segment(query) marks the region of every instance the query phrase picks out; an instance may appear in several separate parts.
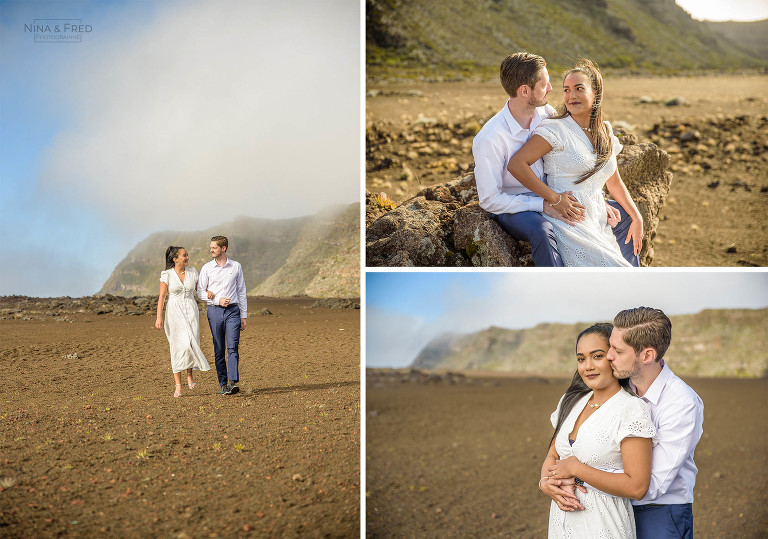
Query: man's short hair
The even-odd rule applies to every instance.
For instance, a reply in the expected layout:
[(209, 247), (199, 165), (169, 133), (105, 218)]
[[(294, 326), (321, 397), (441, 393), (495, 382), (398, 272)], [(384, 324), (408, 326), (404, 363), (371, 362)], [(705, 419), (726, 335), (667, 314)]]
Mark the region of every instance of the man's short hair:
[(510, 97), (516, 97), (518, 88), (523, 85), (528, 85), (532, 90), (540, 78), (542, 69), (546, 68), (546, 61), (540, 56), (526, 52), (519, 52), (507, 56), (502, 62), (500, 68), (500, 77), (501, 83), (504, 89)]
[(633, 348), (636, 354), (646, 348), (653, 348), (657, 353), (656, 361), (663, 357), (671, 342), (671, 321), (662, 310), (646, 307), (623, 310), (613, 319), (615, 328), (622, 330), (622, 338), (625, 343)]
[(217, 242), (215, 243), (221, 248), (228, 248), (228, 241), (227, 237), (223, 236), (215, 236), (211, 238), (212, 243), (213, 242)]

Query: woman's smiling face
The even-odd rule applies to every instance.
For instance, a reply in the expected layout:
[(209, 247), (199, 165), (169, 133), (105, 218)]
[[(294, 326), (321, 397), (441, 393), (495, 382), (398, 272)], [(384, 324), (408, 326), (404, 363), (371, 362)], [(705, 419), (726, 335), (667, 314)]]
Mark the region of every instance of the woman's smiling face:
[(613, 375), (613, 371), (609, 361), (607, 359), (607, 354), (609, 347), (609, 343), (605, 338), (598, 334), (586, 334), (581, 337), (577, 344), (577, 368), (580, 376), (587, 386), (593, 390), (606, 388), (614, 385), (618, 385), (618, 381)]
[(581, 72), (576, 71), (566, 75), (563, 85), (563, 100), (566, 107), (571, 115), (590, 114), (595, 100), (595, 94), (588, 76)]

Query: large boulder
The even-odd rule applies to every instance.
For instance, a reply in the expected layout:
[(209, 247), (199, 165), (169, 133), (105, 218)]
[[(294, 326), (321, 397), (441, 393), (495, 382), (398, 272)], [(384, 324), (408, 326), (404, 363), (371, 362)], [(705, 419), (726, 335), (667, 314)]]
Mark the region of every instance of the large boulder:
[[(530, 244), (512, 239), (478, 204), (477, 189), (472, 171), (449, 182), (425, 188), (393, 210), (384, 213), (376, 204), (373, 195), (367, 193), (366, 266), (495, 266), (500, 267), (531, 266)], [(644, 234), (640, 256), (641, 265), (649, 266), (653, 259), (653, 244), (659, 220), (659, 213), (670, 188), (672, 173), (668, 171), (670, 157), (652, 143), (634, 144), (632, 137), (625, 137), (624, 148), (618, 159), (620, 173), (644, 220)]]

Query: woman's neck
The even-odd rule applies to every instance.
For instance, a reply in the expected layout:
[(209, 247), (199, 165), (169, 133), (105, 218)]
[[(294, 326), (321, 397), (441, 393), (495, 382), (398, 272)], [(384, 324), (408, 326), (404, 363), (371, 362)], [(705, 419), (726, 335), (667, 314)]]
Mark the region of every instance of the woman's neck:
[(617, 383), (615, 385), (611, 385), (605, 388), (593, 390), (593, 399), (601, 404), (605, 402), (621, 390), (621, 386)]
[(578, 125), (584, 129), (589, 127), (590, 119), (590, 115), (586, 114), (577, 115), (571, 114), (571, 116)]

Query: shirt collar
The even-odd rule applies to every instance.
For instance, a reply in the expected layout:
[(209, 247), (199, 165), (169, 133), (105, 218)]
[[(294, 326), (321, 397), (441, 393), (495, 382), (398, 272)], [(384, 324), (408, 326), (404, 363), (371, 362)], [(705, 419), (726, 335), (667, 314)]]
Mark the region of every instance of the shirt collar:
[(505, 120), (511, 133), (514, 135), (524, 130), (515, 119), (512, 115), (509, 109), (509, 99), (508, 99), (503, 109), (502, 113)]
[(535, 107), (531, 123), (531, 128), (525, 129), (518, 123), (512, 115), (509, 109), (509, 99), (508, 99), (502, 111), (502, 114), (512, 135), (515, 135), (523, 131), (531, 131), (534, 126), (540, 123), (541, 118), (547, 116), (546, 107)]
[(662, 368), (659, 374), (653, 382), (642, 398), (650, 402), (655, 405), (657, 405), (663, 390), (666, 384), (672, 377), (673, 373), (665, 363), (663, 359), (660, 359)]
[(227, 260), (225, 264), (223, 265), (219, 265), (215, 259), (212, 259), (213, 266), (216, 267), (223, 268), (229, 266), (227, 265), (231, 265), (231, 259), (227, 258)]

